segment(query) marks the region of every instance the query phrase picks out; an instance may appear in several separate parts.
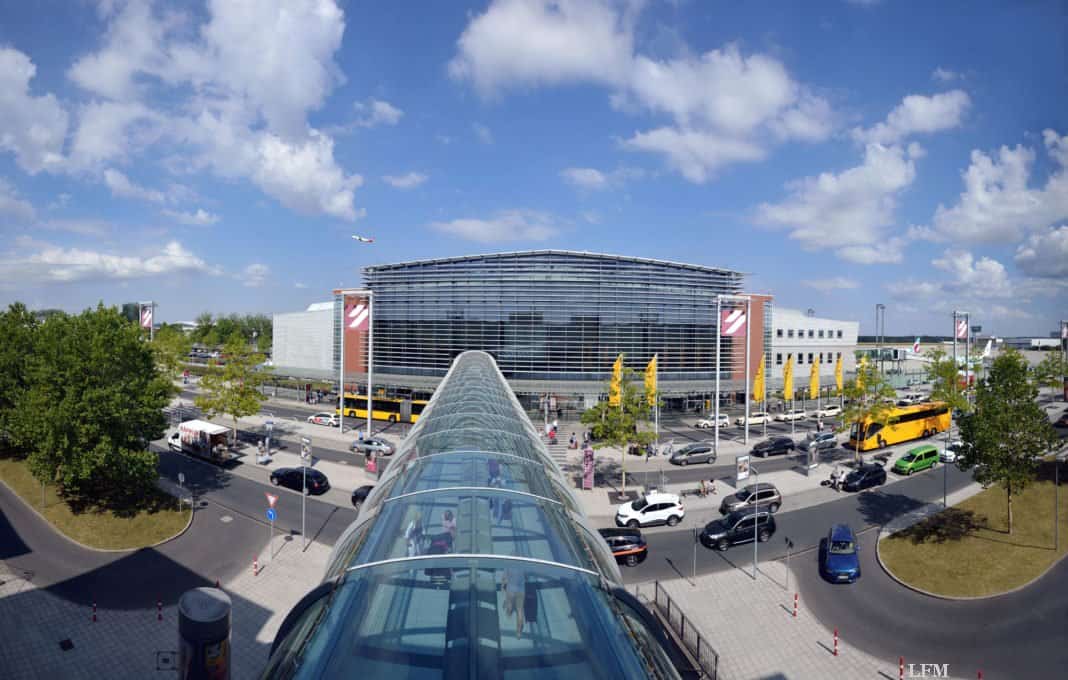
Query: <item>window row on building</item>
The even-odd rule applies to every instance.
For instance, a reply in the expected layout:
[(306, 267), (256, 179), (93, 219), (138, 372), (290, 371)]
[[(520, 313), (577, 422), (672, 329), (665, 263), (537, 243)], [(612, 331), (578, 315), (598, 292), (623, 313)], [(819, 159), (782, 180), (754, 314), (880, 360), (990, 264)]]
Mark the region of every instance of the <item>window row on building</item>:
[[(828, 364), (836, 361), (842, 356), (842, 352), (819, 352), (818, 355), (820, 364)], [(785, 353), (778, 352), (776, 355), (776, 365), (783, 365), (784, 361), (788, 361), (793, 353)], [(798, 365), (805, 364), (805, 359), (806, 353), (798, 352), (796, 355), (796, 362)], [(814, 358), (818, 353), (807, 352), (807, 363), (811, 364), (815, 363)]]
[[(829, 329), (807, 329), (807, 338), (812, 339), (843, 339), (843, 330), (839, 329), (835, 330)], [(790, 329), (776, 328), (776, 338), (783, 338), (785, 332), (785, 337), (802, 339), (806, 337), (806, 329), (797, 329), (795, 334), (795, 329)]]

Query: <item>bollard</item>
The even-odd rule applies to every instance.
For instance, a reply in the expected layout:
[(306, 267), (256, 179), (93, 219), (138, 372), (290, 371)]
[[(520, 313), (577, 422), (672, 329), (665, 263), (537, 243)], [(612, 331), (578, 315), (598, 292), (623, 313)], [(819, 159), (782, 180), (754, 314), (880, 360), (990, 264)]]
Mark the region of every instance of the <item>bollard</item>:
[(92, 617), (91, 619), (93, 623), (97, 622), (97, 606), (95, 602), (95, 600), (92, 604)]
[(254, 556), (253, 567), (253, 575), (256, 576), (258, 575), (258, 556)]
[(902, 655), (899, 659), (899, 680), (904, 680), (904, 659)]
[(982, 680), (983, 676), (983, 674), (981, 670), (979, 670), (978, 673), (978, 680)]
[(794, 603), (793, 614), (793, 618), (797, 619), (798, 613), (798, 604), (799, 596), (797, 592), (795, 592)]
[(836, 627), (834, 630), (834, 636), (833, 643), (834, 645), (833, 654), (836, 658), (838, 655), (838, 630)]
[(157, 600), (157, 619), (158, 621), (162, 621), (162, 604), (161, 600)]

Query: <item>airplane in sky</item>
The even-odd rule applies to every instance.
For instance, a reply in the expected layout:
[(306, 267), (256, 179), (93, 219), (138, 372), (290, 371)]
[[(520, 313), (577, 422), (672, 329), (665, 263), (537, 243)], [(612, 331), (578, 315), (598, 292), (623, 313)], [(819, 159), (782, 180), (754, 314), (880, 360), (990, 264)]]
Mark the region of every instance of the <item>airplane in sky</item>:
[[(920, 338), (917, 337), (911, 348), (905, 349), (905, 358), (911, 360), (915, 360), (927, 363), (932, 363), (932, 358), (920, 353)], [(990, 357), (992, 350), (992, 339), (989, 338), (982, 352), (977, 355), (973, 351), (973, 358), (977, 358), (981, 361)], [(956, 358), (957, 364), (963, 367), (966, 363), (966, 357), (963, 351), (963, 345), (957, 343), (960, 350)], [(952, 356), (951, 352), (946, 351), (948, 355)]]

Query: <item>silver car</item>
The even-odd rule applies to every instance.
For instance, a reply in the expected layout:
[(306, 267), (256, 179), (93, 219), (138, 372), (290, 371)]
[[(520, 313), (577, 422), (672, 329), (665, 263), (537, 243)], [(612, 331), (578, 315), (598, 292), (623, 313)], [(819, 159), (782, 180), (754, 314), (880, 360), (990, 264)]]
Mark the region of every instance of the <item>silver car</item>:
[(366, 454), (373, 452), (377, 455), (389, 456), (395, 452), (395, 447), (390, 443), (384, 439), (371, 437), (371, 438), (358, 439), (353, 442), (352, 447), (353, 451)]

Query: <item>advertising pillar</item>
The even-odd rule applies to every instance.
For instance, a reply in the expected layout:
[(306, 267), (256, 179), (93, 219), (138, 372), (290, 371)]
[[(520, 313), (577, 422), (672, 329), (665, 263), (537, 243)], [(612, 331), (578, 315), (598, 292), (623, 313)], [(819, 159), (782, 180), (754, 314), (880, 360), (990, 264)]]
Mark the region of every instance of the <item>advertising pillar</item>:
[(232, 603), (230, 597), (221, 589), (202, 587), (190, 590), (183, 594), (178, 604), (179, 644), (178, 680), (229, 680), (231, 667), (230, 635)]

